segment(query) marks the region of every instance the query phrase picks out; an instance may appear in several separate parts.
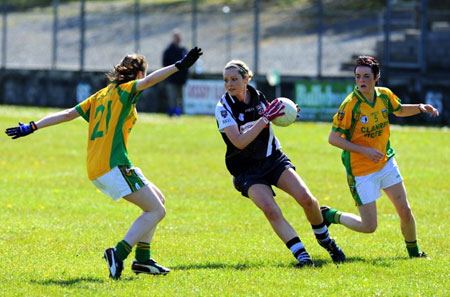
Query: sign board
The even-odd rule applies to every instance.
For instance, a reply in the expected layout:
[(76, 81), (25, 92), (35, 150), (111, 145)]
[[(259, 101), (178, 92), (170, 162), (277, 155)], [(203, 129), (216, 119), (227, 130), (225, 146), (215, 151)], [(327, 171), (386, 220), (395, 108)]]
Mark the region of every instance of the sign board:
[(216, 106), (218, 102), (222, 96), (225, 92), (224, 83), (222, 80), (208, 80), (188, 79), (183, 89), (183, 98), (184, 114), (203, 114), (214, 115)]
[(349, 93), (353, 91), (354, 84), (349, 82), (334, 82), (328, 81), (316, 82), (307, 81), (303, 82), (297, 82), (295, 85), (295, 101), (301, 107), (300, 120), (315, 121), (331, 121), (339, 106)]

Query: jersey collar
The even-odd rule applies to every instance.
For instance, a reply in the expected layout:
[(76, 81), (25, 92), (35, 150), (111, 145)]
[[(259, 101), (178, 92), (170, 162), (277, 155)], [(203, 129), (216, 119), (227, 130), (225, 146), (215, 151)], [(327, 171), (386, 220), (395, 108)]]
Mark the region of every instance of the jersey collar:
[(375, 106), (377, 97), (381, 96), (380, 95), (380, 93), (377, 87), (374, 88), (374, 100), (372, 103), (367, 100), (355, 85), (353, 93), (356, 98), (361, 102), (365, 102), (366, 103), (373, 108)]

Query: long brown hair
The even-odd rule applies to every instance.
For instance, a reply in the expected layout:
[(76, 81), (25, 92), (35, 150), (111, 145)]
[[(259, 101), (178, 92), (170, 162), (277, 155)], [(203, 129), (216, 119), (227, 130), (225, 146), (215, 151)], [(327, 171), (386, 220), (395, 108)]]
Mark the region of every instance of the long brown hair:
[(122, 60), (119, 64), (118, 64), (108, 73), (106, 75), (111, 82), (116, 82), (119, 84), (127, 82), (133, 80), (135, 80), (140, 70), (145, 74), (147, 69), (147, 63), (145, 58), (143, 55), (135, 54), (127, 54)]

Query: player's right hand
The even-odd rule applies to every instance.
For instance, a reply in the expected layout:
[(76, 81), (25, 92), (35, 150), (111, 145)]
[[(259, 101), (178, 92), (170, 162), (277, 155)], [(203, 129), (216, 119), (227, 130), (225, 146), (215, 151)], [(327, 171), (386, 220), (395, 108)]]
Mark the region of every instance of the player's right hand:
[(380, 151), (374, 148), (366, 147), (364, 151), (364, 155), (369, 159), (376, 163), (378, 163), (384, 158), (384, 154)]
[(36, 125), (32, 120), (29, 124), (25, 124), (21, 122), (19, 122), (19, 126), (8, 128), (5, 131), (6, 134), (14, 139), (28, 135), (32, 133), (36, 130), (38, 129)]
[(175, 66), (180, 70), (187, 69), (193, 65), (203, 53), (202, 52), (201, 48), (195, 47), (189, 51), (183, 58), (175, 63)]
[(285, 114), (284, 112), (281, 112), (285, 107), (281, 100), (275, 99), (268, 105), (263, 114), (263, 117), (267, 118), (270, 122), (271, 121), (275, 118), (281, 116)]

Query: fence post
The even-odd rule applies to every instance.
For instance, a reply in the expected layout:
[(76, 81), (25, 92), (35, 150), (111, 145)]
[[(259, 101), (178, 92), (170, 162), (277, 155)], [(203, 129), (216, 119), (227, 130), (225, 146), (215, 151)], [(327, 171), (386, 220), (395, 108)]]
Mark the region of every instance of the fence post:
[(79, 70), (82, 72), (84, 70), (85, 58), (85, 0), (81, 0), (80, 15), (80, 59)]
[(197, 46), (198, 46), (197, 43), (197, 0), (192, 0), (191, 4), (192, 6), (192, 47)]
[(253, 70), (254, 74), (258, 74), (259, 69), (258, 71), (259, 50), (259, 2), (258, 0), (254, 0), (254, 68)]
[(317, 74), (319, 78), (322, 76), (322, 47), (323, 27), (323, 5), (322, 0), (319, 0), (318, 3), (318, 41), (317, 62)]
[(419, 62), (421, 73), (423, 75), (426, 71), (426, 48), (427, 44), (426, 40), (427, 34), (427, 25), (428, 21), (427, 8), (427, 0), (421, 0), (420, 9), (420, 41), (418, 50), (419, 52)]
[(140, 52), (140, 5), (139, 0), (135, 0), (134, 10), (135, 14), (134, 16), (135, 22), (135, 35), (134, 33), (135, 41), (135, 52), (138, 53)]
[(53, 25), (52, 44), (52, 60), (51, 67), (52, 69), (56, 69), (57, 59), (58, 37), (57, 39), (58, 27), (58, 12), (59, 0), (53, 0)]
[(2, 51), (2, 68), (6, 68), (7, 54), (7, 14), (8, 10), (7, 6), (8, 2), (7, 0), (3, 0), (2, 3)]
[(391, 0), (386, 0), (386, 4), (384, 20), (384, 64), (384, 69), (383, 80), (386, 85), (388, 85), (389, 80), (390, 64), (390, 33), (391, 27), (390, 29), (391, 22), (390, 17), (391, 19)]

